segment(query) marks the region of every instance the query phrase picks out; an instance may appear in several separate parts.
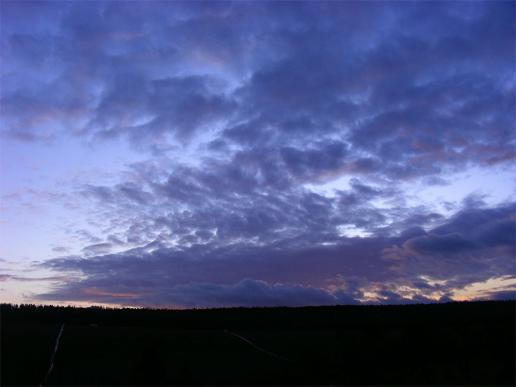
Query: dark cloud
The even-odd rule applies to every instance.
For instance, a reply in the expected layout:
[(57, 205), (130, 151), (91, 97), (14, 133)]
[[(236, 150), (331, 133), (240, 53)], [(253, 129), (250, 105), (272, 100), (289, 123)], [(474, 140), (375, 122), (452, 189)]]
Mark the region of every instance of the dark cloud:
[[(137, 147), (164, 148), (168, 141), (189, 141), (194, 137), (218, 130), (226, 140), (245, 146), (241, 152), (253, 154), (259, 144), (261, 153), (269, 153), (285, 163), (280, 167), (305, 178), (321, 172), (334, 177), (342, 173), (379, 174), (393, 178), (410, 178), (437, 174), (472, 164), (490, 165), (514, 161), (513, 107), (516, 101), (512, 69), (514, 65), (514, 4), (501, 2), (435, 5), (421, 3), (403, 7), (378, 3), (301, 3), (294, 5), (225, 3), (215, 7), (207, 3), (122, 4), (109, 3), (46, 3), (27, 11), (24, 23), (7, 20), (2, 32), (3, 46), (10, 52), (12, 71), (8, 73), (2, 95), (6, 135), (25, 140), (51, 139), (57, 128), (97, 138), (127, 136)], [(16, 64), (24, 62), (49, 64), (32, 84), (17, 78)], [(7, 14), (20, 12), (15, 2), (2, 5)], [(44, 27), (41, 12), (50, 20), (60, 20)], [(32, 30), (26, 26), (31, 20), (38, 23)], [(27, 79), (25, 67), (19, 67)], [(51, 71), (59, 68), (59, 77)]]
[(505, 291), (495, 292), (489, 295), (488, 299), (499, 300), (516, 300), (516, 289), (512, 289), (514, 290)]
[(235, 102), (210, 89), (209, 85), (210, 79), (206, 77), (192, 76), (168, 78), (147, 81), (138, 75), (123, 75), (117, 74), (116, 78), (102, 97), (102, 101), (96, 111), (92, 126), (96, 131), (98, 136), (109, 137), (125, 134), (138, 143), (148, 138), (154, 141), (162, 137), (163, 133), (174, 133), (178, 139), (190, 138), (197, 129), (209, 129), (208, 125), (216, 125), (217, 121), (228, 118), (236, 106)]
[(281, 157), (288, 172), (297, 177), (302, 179), (313, 180), (323, 180), (328, 179), (327, 173), (332, 174), (337, 170), (343, 166), (346, 155), (346, 145), (338, 142), (330, 142), (328, 143), (319, 145), (318, 148), (298, 149), (291, 147), (283, 147), (280, 151)]
[(203, 306), (201, 307), (232, 306), (252, 306), (256, 305), (269, 306), (283, 306), (288, 305), (292, 306), (315, 305), (334, 305), (340, 302), (338, 297), (324, 290), (296, 285), (275, 284), (271, 285), (263, 281), (245, 279), (233, 285), (220, 285), (205, 283), (197, 283), (186, 285), (182, 285), (174, 287), (167, 296), (168, 302), (171, 300), (180, 305), (188, 307)]
[(486, 279), (508, 275), (513, 277), (516, 269), (514, 259), (516, 255), (516, 232), (514, 218), (514, 202), (494, 208), (466, 208), (460, 211), (445, 223), (428, 232), (418, 230), (404, 235), (407, 239), (401, 243), (401, 247), (397, 245), (384, 249), (384, 257), (389, 260), (400, 262), (400, 270), (410, 271), (423, 269), (432, 277), (449, 280), (450, 285), (465, 287), (469, 282), (488, 280)]
[(411, 239), (407, 244), (407, 247), (417, 253), (424, 254), (428, 254), (443, 253), (448, 255), (452, 255), (470, 250), (475, 248), (475, 244), (469, 240), (464, 239), (460, 234), (449, 234), (441, 236), (431, 234)]
[[(286, 305), (346, 303), (367, 301), (365, 294), (373, 291), (382, 302), (400, 303), (411, 302), (428, 302), (438, 294), (444, 295), (473, 283), (506, 276), (514, 276), (514, 233), (511, 248), (502, 239), (486, 244), (474, 238), (467, 226), (459, 231), (456, 226), (466, 219), (484, 219), (475, 226), (487, 233), (496, 231), (502, 218), (512, 216), (514, 204), (492, 209), (466, 209), (432, 230), (410, 229), (397, 236), (356, 238), (341, 237), (334, 233), (320, 234), (313, 230), (307, 230), (293, 238), (288, 233), (271, 236), (264, 240), (263, 224), (257, 223), (251, 229), (247, 224), (236, 223), (232, 232), (224, 231), (215, 240), (212, 234), (199, 232), (192, 234), (190, 240), (181, 242), (177, 247), (167, 247), (156, 241), (144, 247), (112, 255), (101, 255), (88, 258), (58, 258), (44, 263), (45, 267), (58, 271), (81, 273), (85, 278), (58, 288), (52, 293), (41, 295), (43, 299), (63, 299), (129, 303), (145, 305), (213, 306), (218, 305)], [(405, 288), (417, 289), (415, 293), (407, 295)], [(449, 228), (454, 228), (455, 234), (442, 234)], [(235, 235), (242, 239), (249, 242), (236, 242)], [(254, 244), (251, 235), (260, 236)], [(218, 217), (217, 222), (223, 225), (225, 220)], [(119, 298), (108, 294), (123, 294)], [(191, 226), (201, 224), (195, 220)]]
[(131, 287), (129, 291), (121, 288), (106, 290), (95, 286), (73, 290), (66, 296), (59, 294), (52, 294), (39, 296), (45, 299), (60, 300), (67, 301), (71, 298), (82, 301), (127, 304), (125, 303), (153, 306), (192, 307), (214, 307), (253, 306), (259, 305), (264, 306), (284, 306), (335, 305), (341, 303), (354, 304), (358, 301), (339, 293), (334, 294), (322, 289), (297, 285), (277, 284), (269, 284), (263, 281), (244, 279), (237, 283), (230, 285), (207, 283), (193, 283), (186, 285), (180, 285), (161, 288), (158, 296), (152, 294), (135, 292), (135, 286)]

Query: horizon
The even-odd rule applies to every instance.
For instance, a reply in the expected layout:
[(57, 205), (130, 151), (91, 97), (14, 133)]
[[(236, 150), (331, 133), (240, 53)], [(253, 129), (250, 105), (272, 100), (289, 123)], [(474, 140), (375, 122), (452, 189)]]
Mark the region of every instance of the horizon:
[(389, 307), (434, 306), (456, 304), (503, 303), (511, 302), (515, 304), (516, 300), (508, 298), (499, 300), (477, 300), (455, 301), (419, 303), (411, 303), (409, 302), (397, 304), (375, 303), (353, 304), (317, 305), (295, 306), (230, 306), (204, 307), (178, 308), (178, 309), (162, 307), (112, 306), (103, 304), (83, 306), (72, 305), (40, 304), (26, 304), (0, 303), (0, 306), (5, 306), (18, 308), (27, 307), (41, 307), (85, 309), (99, 309), (116, 311), (117, 310), (136, 310), (159, 311), (199, 311), (220, 310), (243, 309), (292, 309), (315, 308), (354, 307)]
[(427, 303), (516, 299), (516, 3), (503, 1), (439, 2), (367, 1), (319, 2), (43, 1), (39, 2), (1, 1), (0, 12), (0, 303), (171, 308), (255, 307)]

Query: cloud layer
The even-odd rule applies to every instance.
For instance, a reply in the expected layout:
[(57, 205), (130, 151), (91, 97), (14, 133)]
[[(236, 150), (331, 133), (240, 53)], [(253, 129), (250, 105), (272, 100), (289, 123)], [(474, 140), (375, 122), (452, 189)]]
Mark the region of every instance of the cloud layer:
[[(77, 139), (90, 148), (125, 142), (145, 157), (126, 160), (127, 168), (112, 184), (75, 183), (71, 195), (74, 206), (88, 208), (95, 230), (69, 230), (83, 241), (78, 254), (51, 259), (40, 264), (57, 272), (78, 272), (81, 276), (34, 297), (44, 300), (100, 302), (150, 306), (291, 305), (372, 302), (411, 302), (448, 299), (460, 288), (498, 278), (516, 278), (514, 198), (492, 204), (464, 189), (463, 202), (447, 203), (436, 198), (433, 206), (412, 201), (406, 187), (447, 185), (457, 171), (507, 171), (514, 167), (516, 86), (515, 70), (515, 4), (511, 2), (438, 3), (352, 2), (243, 2), (70, 2), (2, 3), (1, 49), (7, 59), (1, 70), (2, 140), (44, 145)], [(56, 240), (55, 253), (71, 251)]]

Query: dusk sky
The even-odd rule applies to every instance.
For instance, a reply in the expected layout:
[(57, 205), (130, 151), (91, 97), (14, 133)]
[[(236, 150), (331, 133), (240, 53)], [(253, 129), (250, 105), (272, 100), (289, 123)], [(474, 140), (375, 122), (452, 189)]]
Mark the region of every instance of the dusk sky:
[(459, 300), (516, 298), (516, 3), (512, 1), (464, 2), (324, 1), (296, 2), (113, 2), (0, 1), (0, 302), (154, 307), (287, 306), (374, 303), (391, 304)]

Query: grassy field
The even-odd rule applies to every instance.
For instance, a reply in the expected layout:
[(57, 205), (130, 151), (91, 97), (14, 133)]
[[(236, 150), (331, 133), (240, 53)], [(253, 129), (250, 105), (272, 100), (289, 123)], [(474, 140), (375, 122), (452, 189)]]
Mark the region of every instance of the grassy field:
[[(2, 305), (1, 348), (1, 385), (40, 385), (44, 379), (60, 326), (65, 323), (54, 367), (45, 385), (79, 385), (515, 385), (515, 302), (490, 302), (483, 303), (380, 307), (367, 306), (351, 307), (234, 309), (185, 311), (106, 310), (94, 309), (14, 307)], [(236, 336), (251, 340), (255, 347)], [(255, 346), (279, 356), (270, 355)]]

